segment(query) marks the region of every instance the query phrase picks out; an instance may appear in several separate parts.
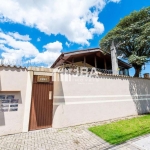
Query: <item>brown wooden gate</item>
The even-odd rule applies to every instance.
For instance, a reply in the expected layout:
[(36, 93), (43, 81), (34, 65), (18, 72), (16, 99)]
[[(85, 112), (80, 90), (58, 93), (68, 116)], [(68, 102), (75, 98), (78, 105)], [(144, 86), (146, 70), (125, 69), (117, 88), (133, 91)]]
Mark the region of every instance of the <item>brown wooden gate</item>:
[(50, 90), (53, 94), (53, 86), (52, 77), (48, 77), (50, 78), (50, 81), (46, 83), (40, 82), (41, 83), (37, 82), (38, 75), (33, 77), (33, 82), (32, 95), (31, 104), (30, 117), (29, 130), (33, 130), (45, 128), (51, 127), (52, 123), (52, 119), (53, 105), (53, 99), (50, 98)]

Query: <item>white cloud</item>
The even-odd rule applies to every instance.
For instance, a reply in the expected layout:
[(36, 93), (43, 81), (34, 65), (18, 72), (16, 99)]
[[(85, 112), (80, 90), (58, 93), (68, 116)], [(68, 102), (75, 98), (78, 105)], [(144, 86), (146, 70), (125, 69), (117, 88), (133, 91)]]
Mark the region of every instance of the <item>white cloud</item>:
[[(49, 35), (52, 34), (56, 34), (54, 35), (60, 34), (66, 36), (69, 41), (74, 42), (80, 44), (85, 44), (89, 45), (89, 40), (92, 39), (95, 34), (99, 34), (103, 33), (104, 29), (104, 25), (98, 20), (98, 15), (108, 2), (117, 2), (120, 0), (88, 0), (90, 1), (84, 0), (62, 0), (64, 1), (56, 0), (21, 0), (1, 0), (2, 5), (0, 5), (0, 20), (3, 21), (10, 21), (10, 20), (14, 22), (23, 24), (32, 27), (34, 27), (45, 33)], [(87, 27), (87, 24), (89, 24), (89, 27)]]
[(65, 45), (68, 47), (70, 47), (71, 43), (66, 42)]
[(81, 46), (77, 49), (82, 50), (83, 48), (83, 46)]
[(41, 38), (37, 38), (37, 42), (40, 42), (41, 40)]
[[(0, 49), (4, 52), (0, 55), (3, 57), (10, 60), (10, 61), (12, 60), (16, 60), (20, 61), (22, 58), (23, 57), (29, 58), (30, 57), (35, 57), (38, 53), (38, 52), (37, 48), (28, 41), (26, 41), (26, 38), (25, 38), (19, 34), (10, 33), (9, 31), (9, 33), (5, 33), (2, 31), (0, 31)], [(20, 36), (15, 36), (15, 35), (19, 35)], [(28, 37), (29, 40), (29, 36), (25, 36)]]
[(57, 42), (49, 43), (46, 45), (42, 47), (44, 48), (48, 51), (51, 52), (49, 51), (56, 52), (60, 52), (61, 49), (62, 51), (62, 43), (59, 42), (59, 41), (55, 41)]
[(13, 37), (17, 40), (28, 41), (29, 41), (32, 39), (28, 36), (30, 35), (21, 35), (17, 32), (14, 33), (10, 32), (8, 34)]
[[(40, 63), (48, 65), (51, 65), (60, 54), (63, 47), (62, 48), (62, 43), (57, 41), (52, 43), (49, 43), (43, 47), (44, 52), (39, 52), (37, 48), (29, 41), (26, 41), (28, 39), (28, 40), (31, 38), (27, 35), (25, 36), (18, 34), (20, 33), (16, 34), (10, 32), (8, 33), (4, 33), (1, 29), (0, 32), (0, 51), (2, 51), (2, 52), (1, 56), (7, 61), (5, 62), (9, 61), (10, 63), (15, 62), (22, 62), (24, 58), (24, 62), (23, 62), (24, 64), (26, 60), (30, 59), (30, 61), (38, 64)], [(27, 37), (29, 38), (25, 38), (26, 37)], [(15, 36), (16, 35), (18, 36)]]
[(122, 0), (110, 0), (110, 2), (114, 2), (117, 3), (121, 1)]
[(32, 58), (32, 62), (34, 62), (38, 64), (40, 63), (44, 64), (48, 64), (51, 65), (57, 58), (61, 53), (62, 48), (63, 50), (62, 43), (58, 41), (55, 42), (51, 43), (47, 43), (49, 44), (43, 46), (43, 49), (45, 49), (45, 51), (41, 53), (37, 53), (39, 54), (33, 59)]

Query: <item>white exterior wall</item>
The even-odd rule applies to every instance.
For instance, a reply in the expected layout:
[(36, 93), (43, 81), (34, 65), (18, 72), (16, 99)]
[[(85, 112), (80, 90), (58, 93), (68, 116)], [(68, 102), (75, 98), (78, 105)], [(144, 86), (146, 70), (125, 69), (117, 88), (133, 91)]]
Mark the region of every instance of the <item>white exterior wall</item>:
[[(150, 112), (150, 80), (146, 79), (131, 78), (117, 77), (104, 75), (100, 75), (99, 78), (94, 78), (82, 76), (76, 76), (70, 75), (69, 78), (69, 81), (54, 81), (54, 90), (53, 97), (54, 95), (53, 106), (53, 123), (52, 127), (58, 128), (88, 123), (107, 120), (117, 118), (146, 113)], [(30, 112), (31, 99), (32, 87), (33, 75), (52, 75), (52, 69), (45, 72), (42, 70), (32, 70), (20, 69), (8, 67), (0, 67), (0, 94), (11, 95), (15, 95), (15, 99), (19, 99), (18, 111), (10, 112), (0, 112), (0, 136), (10, 134), (22, 132), (27, 132), (29, 124)], [(61, 78), (68, 79), (68, 78), (61, 74)]]
[[(100, 75), (99, 78), (95, 78), (80, 76), (76, 77), (72, 75), (69, 76), (70, 81), (56, 81), (54, 84), (54, 93), (53, 116), (53, 127), (58, 128), (76, 125), (81, 124), (94, 122), (101, 121), (128, 116), (141, 114), (145, 113), (150, 112), (150, 80), (144, 79), (132, 78), (128, 78), (109, 76)], [(65, 77), (61, 74), (61, 79)]]
[[(19, 111), (12, 111), (4, 112), (0, 112), (0, 135), (4, 135), (9, 134), (18, 133), (23, 131), (24, 111), (26, 114), (30, 113), (28, 111), (25, 112), (25, 102), (26, 94), (28, 73), (26, 69), (22, 69), (9, 67), (8, 68), (4, 67), (0, 67), (0, 95), (4, 94), (5, 95), (15, 95), (15, 99), (19, 99), (18, 110)], [(31, 100), (30, 94), (28, 97), (29, 101)]]

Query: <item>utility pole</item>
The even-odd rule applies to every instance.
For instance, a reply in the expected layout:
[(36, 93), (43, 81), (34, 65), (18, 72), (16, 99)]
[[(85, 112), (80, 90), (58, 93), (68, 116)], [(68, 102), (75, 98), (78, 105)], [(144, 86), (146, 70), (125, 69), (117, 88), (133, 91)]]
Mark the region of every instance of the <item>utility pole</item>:
[(112, 41), (111, 50), (111, 55), (112, 67), (112, 71), (114, 75), (118, 75), (119, 73), (118, 66), (118, 62), (117, 55), (116, 48), (114, 44), (114, 41)]

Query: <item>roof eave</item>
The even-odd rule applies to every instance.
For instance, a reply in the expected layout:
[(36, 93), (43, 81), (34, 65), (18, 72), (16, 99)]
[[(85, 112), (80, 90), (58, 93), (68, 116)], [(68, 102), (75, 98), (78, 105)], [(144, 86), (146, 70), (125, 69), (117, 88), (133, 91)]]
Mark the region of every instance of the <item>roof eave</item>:
[(63, 58), (64, 53), (61, 53), (60, 55), (56, 60), (51, 66), (50, 68), (54, 68), (54, 67), (56, 64), (61, 58), (62, 56)]

